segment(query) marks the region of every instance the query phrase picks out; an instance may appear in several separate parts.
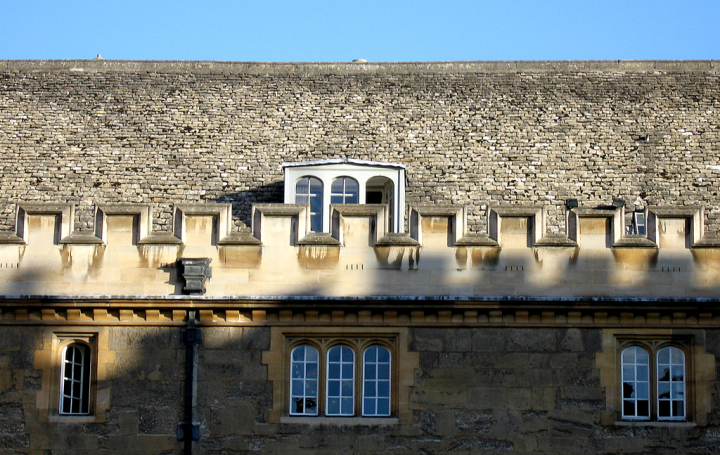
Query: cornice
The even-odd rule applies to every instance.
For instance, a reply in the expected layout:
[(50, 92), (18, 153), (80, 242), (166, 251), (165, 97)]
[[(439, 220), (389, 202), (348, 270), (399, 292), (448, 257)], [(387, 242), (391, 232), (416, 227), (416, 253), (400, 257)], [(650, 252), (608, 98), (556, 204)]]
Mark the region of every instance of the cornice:
[(563, 72), (572, 73), (595, 72), (619, 72), (636, 73), (659, 72), (678, 73), (695, 72), (716, 73), (720, 67), (720, 60), (580, 60), (558, 61), (460, 61), (438, 62), (367, 62), (363, 63), (345, 62), (239, 62), (217, 61), (153, 61), (131, 60), (76, 60), (0, 60), (0, 70), (31, 72), (130, 72), (220, 74), (229, 73), (264, 74), (379, 74), (428, 73), (433, 74), (476, 73)]

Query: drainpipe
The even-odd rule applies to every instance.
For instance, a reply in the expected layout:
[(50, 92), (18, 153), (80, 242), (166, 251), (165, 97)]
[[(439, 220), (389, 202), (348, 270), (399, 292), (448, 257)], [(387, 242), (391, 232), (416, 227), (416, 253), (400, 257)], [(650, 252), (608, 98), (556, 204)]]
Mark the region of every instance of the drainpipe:
[(197, 351), (195, 346), (201, 344), (202, 340), (202, 333), (200, 329), (195, 327), (196, 317), (196, 311), (191, 309), (188, 313), (187, 326), (183, 331), (183, 341), (186, 347), (186, 366), (185, 389), (184, 418), (184, 422), (178, 424), (177, 438), (184, 441), (184, 455), (192, 455), (193, 441), (198, 441), (200, 437), (199, 424), (195, 423), (194, 415), (197, 384)]
[[(195, 417), (194, 413), (197, 387), (197, 351), (195, 346), (202, 344), (202, 334), (200, 329), (196, 327), (196, 310), (188, 310), (187, 326), (183, 331), (183, 341), (186, 347), (185, 405), (184, 410), (184, 422), (178, 424), (177, 438), (184, 441), (184, 455), (192, 455), (193, 441), (200, 440), (200, 433), (199, 424), (195, 423)], [(178, 268), (178, 279), (184, 281), (183, 294), (200, 295), (206, 293), (205, 283), (212, 275), (212, 270), (209, 266), (211, 258), (178, 258), (177, 262)]]

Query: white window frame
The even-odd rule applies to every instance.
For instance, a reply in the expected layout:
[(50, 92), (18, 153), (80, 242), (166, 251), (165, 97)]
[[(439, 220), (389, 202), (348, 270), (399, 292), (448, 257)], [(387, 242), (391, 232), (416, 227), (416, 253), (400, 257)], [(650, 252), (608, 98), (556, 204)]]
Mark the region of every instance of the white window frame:
[(404, 233), (406, 167), (402, 164), (350, 159), (330, 159), (326, 160), (286, 163), (282, 164), (284, 171), (284, 204), (296, 204), (296, 185), (298, 180), (303, 177), (316, 177), (323, 183), (323, 225), (322, 232), (329, 233), (331, 228), (330, 211), (332, 187), (332, 182), (339, 177), (349, 177), (355, 179), (359, 186), (359, 204), (366, 204), (367, 181), (375, 177), (383, 177), (392, 182), (393, 186), (392, 194), (388, 196), (391, 218), (389, 226), (391, 232)]
[(644, 211), (637, 211), (633, 212), (632, 225), (632, 233), (638, 235), (647, 235), (647, 217)]
[[(620, 386), (620, 406), (622, 419), (634, 421), (669, 421), (684, 422), (688, 420), (687, 412), (688, 404), (688, 384), (687, 377), (688, 371), (687, 356), (684, 350), (674, 345), (665, 345), (653, 349), (649, 349), (642, 345), (633, 344), (622, 349), (620, 356), (621, 381)], [(635, 402), (635, 415), (625, 415), (625, 406), (624, 385), (628, 378), (636, 387), (639, 381), (626, 377), (625, 367), (630, 365), (637, 376), (638, 366), (645, 366), (648, 372), (647, 382), (648, 390), (648, 416), (637, 416), (637, 397), (629, 399)], [(624, 355), (629, 349), (642, 350), (647, 354), (647, 364), (641, 364), (637, 362), (637, 350), (634, 362), (625, 363)], [(661, 403), (670, 401), (670, 415), (664, 416), (659, 415)], [(661, 381), (661, 366), (668, 366), (670, 374), (670, 381)], [(673, 415), (672, 401), (682, 403), (682, 415)], [(673, 367), (682, 368), (682, 381), (673, 381)], [(667, 389), (670, 393), (669, 399), (661, 398), (661, 383), (667, 383)], [(669, 349), (669, 363), (660, 363), (660, 353)], [(682, 399), (677, 399), (672, 385), (681, 384)], [(677, 352), (681, 357), (681, 363), (673, 362), (673, 352)]]
[[(359, 182), (355, 178), (347, 176), (339, 176), (334, 179), (331, 184), (331, 204), (359, 204)], [(348, 192), (347, 187), (348, 180), (352, 180), (357, 186), (357, 194), (355, 194)], [(337, 182), (342, 182), (342, 188), (341, 192), (334, 192), (333, 188)], [(341, 202), (333, 202), (333, 198), (340, 197), (342, 198)], [(357, 202), (348, 202), (347, 199), (355, 197)]]
[[(362, 354), (362, 409), (362, 415), (368, 417), (388, 417), (391, 415), (392, 401), (392, 351), (384, 346), (375, 344), (365, 348)], [(378, 407), (378, 403), (380, 399), (387, 400), (388, 413), (381, 413), (377, 412)], [(388, 373), (388, 379), (379, 379), (379, 365), (387, 365)], [(374, 348), (377, 350), (375, 362), (367, 362), (366, 357), (369, 350)], [(369, 382), (375, 382), (375, 397), (367, 397), (367, 387)], [(370, 379), (366, 377), (367, 371), (367, 366), (371, 364), (375, 364), (375, 378)], [(387, 396), (380, 396), (379, 387), (379, 382), (387, 382), (388, 388)], [(373, 414), (366, 409), (366, 400), (375, 400), (375, 411)], [(389, 359), (387, 363), (379, 361), (379, 354), (380, 350), (386, 351)]]
[[(309, 344), (300, 344), (292, 349), (290, 355), (290, 389), (289, 414), (295, 416), (317, 416), (319, 412), (319, 399), (320, 359), (320, 353), (317, 348)], [(307, 349), (311, 349), (316, 353), (315, 366), (315, 378), (307, 378), (308, 369), (306, 365), (313, 361), (307, 361)], [(300, 378), (293, 378), (293, 367), (296, 362), (303, 364), (303, 376)], [(303, 386), (303, 391), (302, 395), (293, 394), (293, 381), (301, 381)], [(315, 395), (306, 395), (307, 387), (307, 382), (315, 380)], [(303, 400), (303, 412), (294, 412), (295, 398), (299, 398)], [(294, 358), (294, 352), (300, 348), (305, 348), (302, 361), (296, 361)], [(307, 399), (315, 398), (315, 412), (307, 412)]]
[[(634, 420), (650, 420), (651, 412), (652, 393), (651, 386), (651, 355), (648, 350), (640, 346), (634, 345), (629, 346), (622, 350), (621, 355), (621, 409), (623, 419)], [(637, 386), (642, 383), (646, 385), (647, 397), (643, 400), (647, 402), (647, 415), (639, 415), (638, 410), (638, 402), (642, 399), (637, 397)], [(627, 398), (624, 395), (624, 389), (625, 383), (632, 383), (636, 396)], [(629, 415), (625, 413), (625, 401), (633, 401), (635, 412)], [(642, 363), (638, 362), (637, 357), (637, 351), (644, 352), (648, 362)], [(640, 367), (644, 367), (646, 376), (646, 380), (639, 380), (637, 378)], [(633, 362), (625, 362), (625, 353), (633, 349)], [(626, 377), (626, 367), (632, 367), (633, 378)]]
[[(90, 415), (90, 391), (92, 378), (91, 366), (92, 368), (92, 349), (88, 346), (82, 343), (75, 342), (64, 346), (61, 352), (61, 359), (62, 365), (60, 379), (60, 388), (58, 410), (59, 415), (78, 416), (83, 416)], [(80, 392), (79, 396), (75, 396), (71, 386), (71, 391), (69, 395), (65, 393), (65, 385), (68, 380), (71, 383), (78, 383), (80, 388)], [(75, 353), (71, 362), (67, 360), (68, 349)], [(76, 377), (74, 365), (80, 365), (80, 378)], [(73, 412), (75, 402), (79, 404), (77, 412)], [(66, 409), (65, 403), (65, 399), (69, 399), (69, 409)], [(79, 354), (81, 357), (80, 362), (77, 362), (75, 356)], [(68, 365), (72, 366), (68, 372)]]
[[(303, 197), (308, 199), (307, 205), (311, 208), (308, 210), (310, 231), (313, 232), (318, 232), (313, 229), (313, 217), (319, 215), (321, 227), (327, 211), (324, 204), (325, 194), (325, 189), (326, 185), (323, 181), (312, 175), (305, 175), (298, 178), (294, 183), (294, 203), (299, 203), (298, 198)], [(311, 191), (313, 183), (312, 180), (316, 180), (319, 181), (321, 186), (319, 195), (322, 200), (320, 207), (320, 212), (313, 212), (311, 199), (318, 196), (318, 194)], [(307, 178), (308, 180), (308, 193), (297, 193), (297, 188), (301, 180)]]
[[(330, 416), (353, 416), (355, 408), (355, 397), (356, 353), (351, 347), (343, 344), (338, 344), (329, 348), (326, 353), (326, 359), (325, 382), (326, 386), (325, 393), (325, 415)], [(346, 381), (351, 381), (351, 394), (350, 396), (351, 404), (349, 412), (343, 412), (342, 400), (349, 398), (343, 394), (343, 387), (342, 383)], [(331, 364), (339, 364), (339, 378), (331, 377)], [(334, 350), (340, 350), (340, 362), (331, 362), (331, 352)], [(339, 395), (331, 395), (331, 382), (339, 382)], [(339, 399), (338, 412), (330, 412), (331, 406), (331, 399)], [(351, 365), (350, 378), (344, 377), (344, 370), (343, 365)], [(344, 349), (350, 352), (351, 358), (350, 362), (344, 361), (343, 351)]]
[[(659, 421), (685, 421), (687, 418), (687, 365), (685, 353), (682, 349), (674, 346), (666, 346), (657, 350), (656, 356), (656, 381), (657, 389), (656, 393), (657, 397), (657, 417)], [(660, 416), (661, 403), (670, 401), (670, 416)], [(661, 392), (660, 388), (661, 382), (667, 383), (670, 396), (668, 399), (661, 399)], [(667, 366), (670, 374), (669, 381), (661, 381), (660, 370), (661, 366)], [(673, 415), (673, 402), (682, 402), (682, 415)], [(674, 376), (673, 367), (682, 367), (682, 380), (678, 381), (673, 380)], [(673, 386), (678, 384), (682, 386), (682, 399), (677, 401)], [(660, 363), (660, 353), (668, 349), (669, 363)], [(673, 363), (673, 352), (677, 352), (681, 357), (682, 363)]]

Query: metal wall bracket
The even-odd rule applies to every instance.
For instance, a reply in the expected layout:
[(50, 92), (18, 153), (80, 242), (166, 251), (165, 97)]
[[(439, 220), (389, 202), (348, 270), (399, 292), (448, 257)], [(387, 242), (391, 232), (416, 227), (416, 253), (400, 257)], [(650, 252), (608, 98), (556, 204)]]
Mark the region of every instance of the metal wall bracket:
[(198, 345), (202, 344), (202, 331), (198, 328), (188, 328), (182, 330), (183, 342), (184, 344), (189, 345), (193, 344)]
[(184, 440), (185, 438), (186, 430), (192, 437), (192, 441), (198, 441), (200, 438), (200, 428), (199, 424), (191, 424), (179, 423), (177, 429), (177, 440)]

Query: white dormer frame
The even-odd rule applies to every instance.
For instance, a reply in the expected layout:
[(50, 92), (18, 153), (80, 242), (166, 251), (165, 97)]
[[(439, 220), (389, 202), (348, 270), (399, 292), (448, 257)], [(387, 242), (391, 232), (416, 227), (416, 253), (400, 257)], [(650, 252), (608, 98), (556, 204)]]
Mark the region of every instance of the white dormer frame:
[(393, 215), (392, 220), (388, 220), (393, 232), (400, 233), (404, 232), (406, 168), (403, 164), (371, 161), (344, 158), (313, 161), (282, 163), (285, 184), (284, 191), (284, 204), (295, 204), (296, 198), (296, 184), (302, 177), (315, 177), (323, 183), (323, 211), (322, 232), (329, 233), (331, 226), (330, 218), (331, 192), (332, 181), (340, 177), (351, 177), (358, 181), (359, 189), (359, 204), (366, 204), (367, 182), (374, 177), (384, 177), (393, 182), (393, 190), (392, 207), (390, 211)]

